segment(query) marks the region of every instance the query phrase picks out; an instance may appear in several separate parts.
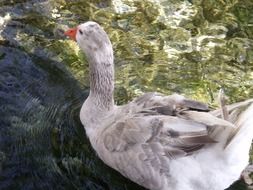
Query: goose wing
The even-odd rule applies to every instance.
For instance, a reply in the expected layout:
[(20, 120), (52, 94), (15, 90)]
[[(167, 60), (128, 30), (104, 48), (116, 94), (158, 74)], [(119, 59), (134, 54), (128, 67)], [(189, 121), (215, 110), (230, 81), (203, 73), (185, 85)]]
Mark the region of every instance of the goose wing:
[[(156, 155), (156, 151), (151, 148), (155, 145), (161, 147), (160, 153), (164, 156), (175, 158), (179, 156), (184, 156), (193, 153), (208, 144), (213, 143), (221, 139), (219, 138), (215, 139), (218, 132), (227, 129), (235, 130), (235, 126), (230, 122), (219, 118), (209, 113), (209, 110), (207, 105), (197, 101), (185, 99), (184, 97), (176, 94), (167, 97), (157, 93), (148, 93), (136, 99), (126, 107), (126, 110), (121, 110), (120, 120), (116, 120), (106, 131), (105, 134), (104, 143), (108, 150), (113, 152), (116, 151), (125, 151), (135, 146), (150, 148)], [(135, 113), (124, 115), (127, 110), (131, 110), (133, 109), (138, 111)]]
[[(134, 148), (138, 147), (142, 149), (140, 157), (145, 157), (148, 162), (149, 158), (155, 155), (165, 157), (172, 159), (190, 154), (202, 148), (204, 145), (216, 142), (208, 135), (208, 126), (201, 123), (196, 122), (193, 120), (186, 119), (168, 115), (146, 115), (148, 111), (144, 110), (146, 111), (135, 115), (135, 116), (126, 118), (113, 124), (114, 125), (105, 132), (104, 143), (105, 147), (111, 152), (122, 152), (130, 150)], [(155, 112), (152, 109), (149, 114)]]
[[(118, 116), (104, 131), (101, 139), (106, 150), (104, 155), (100, 157), (109, 165), (133, 181), (150, 189), (161, 189), (170, 173), (170, 161), (196, 154), (199, 151), (203, 151), (210, 145), (218, 142), (222, 138), (215, 138), (220, 135), (219, 131), (227, 131), (223, 129), (234, 129), (233, 124), (210, 114), (202, 103), (183, 99), (176, 100), (171, 97), (164, 97), (170, 100), (171, 104), (164, 103), (160, 104), (151, 101), (154, 97), (153, 95), (143, 102), (143, 99), (135, 100), (134, 105), (129, 104), (129, 106), (119, 111)], [(136, 106), (132, 109), (139, 111), (133, 113), (126, 110), (132, 110), (130, 106)]]

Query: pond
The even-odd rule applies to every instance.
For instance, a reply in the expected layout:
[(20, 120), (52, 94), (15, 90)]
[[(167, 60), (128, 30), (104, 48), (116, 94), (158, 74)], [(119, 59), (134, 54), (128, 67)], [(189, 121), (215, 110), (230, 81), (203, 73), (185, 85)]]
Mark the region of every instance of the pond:
[[(113, 44), (115, 59), (116, 81), (115, 88), (115, 97), (117, 104), (122, 104), (145, 92), (156, 91), (168, 94), (175, 92), (207, 103), (212, 107), (217, 107), (217, 96), (219, 89), (223, 88), (231, 103), (253, 97), (253, 2), (248, 0), (99, 0), (3, 0), (0, 3), (0, 157), (0, 189), (49, 189), (121, 190), (144, 189), (133, 183), (102, 163), (91, 148), (79, 119), (79, 111), (82, 104), (89, 92), (89, 85), (87, 63), (85, 56), (81, 53), (76, 44), (63, 36), (63, 31), (80, 23), (90, 20), (100, 23), (108, 33)], [(239, 181), (228, 190), (249, 189), (243, 181)]]

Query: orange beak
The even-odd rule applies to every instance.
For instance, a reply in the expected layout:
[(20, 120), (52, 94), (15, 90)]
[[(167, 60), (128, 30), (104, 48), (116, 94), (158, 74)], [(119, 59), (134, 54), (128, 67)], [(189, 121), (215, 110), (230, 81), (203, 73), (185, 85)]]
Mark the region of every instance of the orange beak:
[(70, 38), (71, 39), (75, 41), (76, 41), (76, 39), (77, 27), (75, 28), (71, 28), (67, 30), (64, 34)]

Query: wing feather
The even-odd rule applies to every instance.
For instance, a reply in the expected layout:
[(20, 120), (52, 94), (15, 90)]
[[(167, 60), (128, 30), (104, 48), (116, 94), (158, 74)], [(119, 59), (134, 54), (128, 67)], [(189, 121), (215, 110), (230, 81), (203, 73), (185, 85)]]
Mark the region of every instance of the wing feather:
[[(127, 105), (120, 108), (117, 116), (110, 121), (110, 126), (103, 130), (103, 134), (101, 135), (99, 140), (104, 144), (105, 154), (100, 156), (104, 161), (127, 177), (140, 184), (150, 189), (162, 189), (166, 176), (170, 175), (170, 162), (173, 160), (195, 154), (202, 149), (216, 142), (218, 134), (225, 129), (234, 129), (234, 126), (229, 122), (215, 117), (220, 113), (209, 112), (208, 106), (203, 103), (186, 99), (182, 96), (175, 94), (167, 97), (157, 93), (147, 93)], [(158, 181), (157, 177), (158, 173), (160, 177)], [(217, 139), (220, 141), (221, 137)]]
[[(137, 146), (141, 147), (149, 159), (153, 156), (158, 155), (164, 156), (168, 156), (171, 158), (176, 158), (181, 156), (185, 156), (194, 152), (202, 148), (205, 144), (215, 143), (216, 141), (209, 137), (207, 127), (198, 123), (191, 121), (186, 120), (181, 118), (171, 117), (171, 120), (168, 119), (169, 116), (148, 116), (140, 117), (137, 115), (136, 117), (128, 118), (115, 124), (110, 129), (106, 131), (104, 140), (104, 144), (107, 149), (112, 152), (119, 152), (126, 151), (130, 148)], [(186, 128), (185, 125), (182, 129), (176, 130), (178, 123), (193, 125), (193, 128)], [(145, 160), (145, 156), (142, 155), (141, 158)], [(194, 128), (194, 124), (199, 127)]]

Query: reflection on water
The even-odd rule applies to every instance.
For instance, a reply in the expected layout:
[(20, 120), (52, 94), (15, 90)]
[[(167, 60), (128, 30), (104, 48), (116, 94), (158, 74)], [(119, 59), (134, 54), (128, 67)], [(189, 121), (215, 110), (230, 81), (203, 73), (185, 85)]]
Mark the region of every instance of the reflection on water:
[[(87, 63), (84, 56), (80, 52), (75, 43), (63, 38), (62, 31), (67, 28), (88, 20), (94, 20), (102, 24), (111, 37), (115, 51), (116, 86), (115, 95), (117, 103), (121, 104), (144, 92), (151, 91), (157, 91), (169, 94), (173, 92), (181, 93), (193, 98), (206, 101), (212, 106), (216, 105), (216, 98), (218, 90), (222, 87), (232, 102), (248, 98), (253, 96), (253, 11), (253, 3), (249, 0), (216, 1), (200, 0), (189, 1), (165, 0), (105, 0), (67, 0), (8, 0), (0, 2), (0, 129), (0, 189), (108, 189), (112, 190), (135, 189), (142, 189), (103, 164), (91, 148), (79, 120), (79, 109), (83, 101), (88, 94), (88, 76)], [(247, 189), (245, 183), (241, 182), (229, 189)]]

